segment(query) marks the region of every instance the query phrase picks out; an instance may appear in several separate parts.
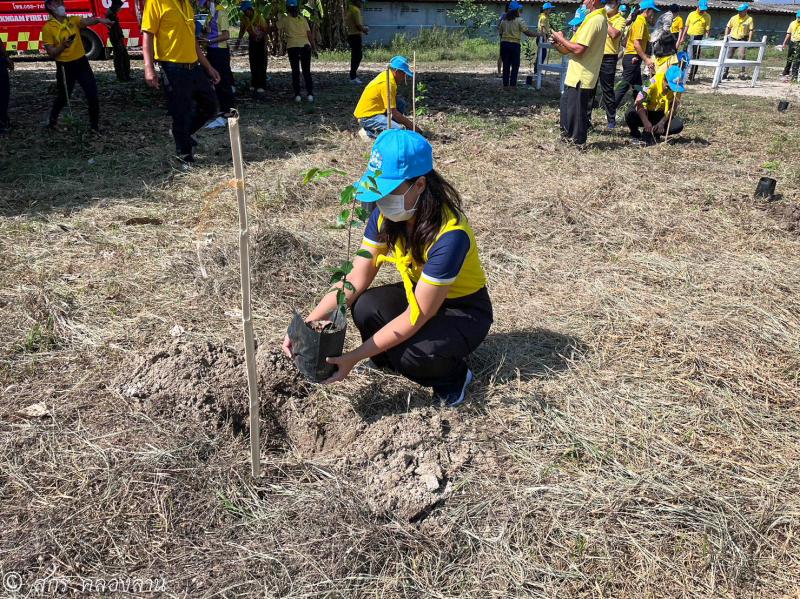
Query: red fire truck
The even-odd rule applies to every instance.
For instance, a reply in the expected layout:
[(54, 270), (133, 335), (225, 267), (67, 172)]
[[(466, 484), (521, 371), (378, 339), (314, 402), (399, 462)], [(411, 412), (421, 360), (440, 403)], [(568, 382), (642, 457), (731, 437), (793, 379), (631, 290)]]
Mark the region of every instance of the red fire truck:
[[(4, 42), (7, 51), (34, 51), (45, 52), (41, 43), (41, 30), (49, 16), (45, 9), (43, 0), (0, 0), (0, 41)], [(128, 48), (139, 48), (141, 43), (140, 21), (144, 0), (123, 0), (123, 5), (118, 14), (121, 27), (123, 30)], [(90, 59), (105, 58), (111, 45), (108, 36), (108, 29), (105, 25), (99, 24), (82, 30), (81, 34), (86, 53)], [(94, 16), (104, 17), (112, 0), (65, 0), (65, 7), (69, 15), (85, 17)]]

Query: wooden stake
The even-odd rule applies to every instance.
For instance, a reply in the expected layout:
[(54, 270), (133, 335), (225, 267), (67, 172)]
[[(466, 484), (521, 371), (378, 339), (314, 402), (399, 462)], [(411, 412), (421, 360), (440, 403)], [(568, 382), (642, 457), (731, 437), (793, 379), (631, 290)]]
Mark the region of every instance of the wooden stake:
[(388, 65), (386, 70), (387, 76), (387, 130), (391, 129), (392, 116), (391, 111), (391, 82), (390, 84), (391, 71)]
[(413, 54), (412, 79), (412, 130), (416, 133), (416, 118), (417, 114), (416, 109), (416, 53), (415, 50)]
[(249, 234), (239, 122), (239, 114), (235, 109), (228, 121), (239, 215), (239, 229), (240, 270), (242, 303), (242, 320), (244, 336), (249, 403), (250, 442), (252, 475), (256, 477), (260, 477), (260, 408), (258, 394), (258, 385), (255, 358), (254, 336), (251, 312), (249, 243)]
[[(671, 126), (671, 122), (674, 114), (674, 109), (676, 105), (679, 101), (681, 95), (682, 94), (678, 93), (670, 107), (670, 113), (668, 121), (667, 129), (665, 133), (665, 137), (664, 142), (666, 144), (669, 138), (669, 130)], [(680, 70), (683, 71), (684, 61), (681, 61), (679, 65)]]

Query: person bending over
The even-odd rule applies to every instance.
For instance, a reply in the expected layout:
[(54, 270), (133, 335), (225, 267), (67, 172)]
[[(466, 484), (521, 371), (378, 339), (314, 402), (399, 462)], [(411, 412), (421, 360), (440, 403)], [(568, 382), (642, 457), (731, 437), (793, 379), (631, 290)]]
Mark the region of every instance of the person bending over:
[[(638, 140), (643, 140), (649, 144), (656, 143), (660, 137), (666, 132), (669, 124), (669, 135), (679, 134), (684, 128), (683, 120), (676, 116), (680, 103), (680, 97), (675, 97), (676, 93), (683, 93), (685, 88), (682, 82), (683, 72), (678, 66), (672, 66), (665, 72), (656, 75), (651, 86), (638, 94), (634, 106), (626, 115), (626, 122), (630, 130), (631, 137)], [(669, 119), (670, 109), (672, 113), (671, 124)]]

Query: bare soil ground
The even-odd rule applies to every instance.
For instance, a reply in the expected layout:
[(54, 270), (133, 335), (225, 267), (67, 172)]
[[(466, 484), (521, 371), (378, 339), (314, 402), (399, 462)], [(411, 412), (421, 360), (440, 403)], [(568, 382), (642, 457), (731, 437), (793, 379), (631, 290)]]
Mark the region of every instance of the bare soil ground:
[[(50, 63), (23, 63), (13, 77), (12, 134), (0, 142), (0, 570), (17, 573), (30, 597), (37, 579), (57, 579), (74, 595), (84, 578), (153, 577), (164, 579), (163, 597), (795, 597), (800, 587), (800, 137), (798, 103), (778, 114), (772, 99), (686, 94), (687, 130), (668, 145), (646, 148), (631, 146), (622, 130), (594, 132), (585, 153), (557, 142), (557, 95), (550, 81), (543, 91), (503, 92), (488, 68), (462, 64), (419, 65), (429, 89), (423, 127), (431, 133), (438, 169), (461, 190), (490, 281), (496, 324), (471, 361), (478, 378), (465, 406), (451, 411), (433, 405), (428, 391), (384, 372), (358, 372), (337, 387), (305, 384), (277, 350), (294, 308), (306, 311), (326, 288), (328, 268), (342, 258), (343, 232), (332, 227), (342, 178), (303, 188), (300, 174), (311, 166), (337, 166), (354, 177), (362, 171), (368, 147), (356, 137), (351, 112), (360, 90), (350, 85), (341, 64), (319, 65), (317, 104), (293, 104), (284, 61), (275, 62), (267, 101), (240, 100), (253, 234), (254, 308), (262, 405), (264, 476), (250, 478), (238, 279), (238, 232), (227, 133), (200, 133), (199, 166), (187, 174), (173, 168), (163, 100), (140, 83), (116, 84), (107, 64), (96, 63), (106, 135), (98, 140), (85, 134), (85, 104), (76, 94), (75, 119), (53, 134), (42, 131), (55, 78)], [(755, 183), (765, 174), (778, 180), (776, 201), (754, 200)]]

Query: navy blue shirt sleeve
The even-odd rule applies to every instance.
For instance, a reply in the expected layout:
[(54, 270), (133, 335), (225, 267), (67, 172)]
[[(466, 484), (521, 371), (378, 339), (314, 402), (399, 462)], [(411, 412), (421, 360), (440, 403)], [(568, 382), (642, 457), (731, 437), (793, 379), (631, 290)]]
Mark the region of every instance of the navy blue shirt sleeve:
[(384, 248), (388, 245), (379, 241), (378, 219), (380, 214), (380, 211), (376, 206), (366, 224), (364, 235), (363, 242), (370, 247), (379, 248)]
[(423, 269), (421, 280), (436, 285), (448, 285), (453, 283), (461, 270), (470, 247), (470, 240), (468, 234), (462, 230), (456, 230), (445, 233), (433, 244), (428, 252), (428, 260)]

